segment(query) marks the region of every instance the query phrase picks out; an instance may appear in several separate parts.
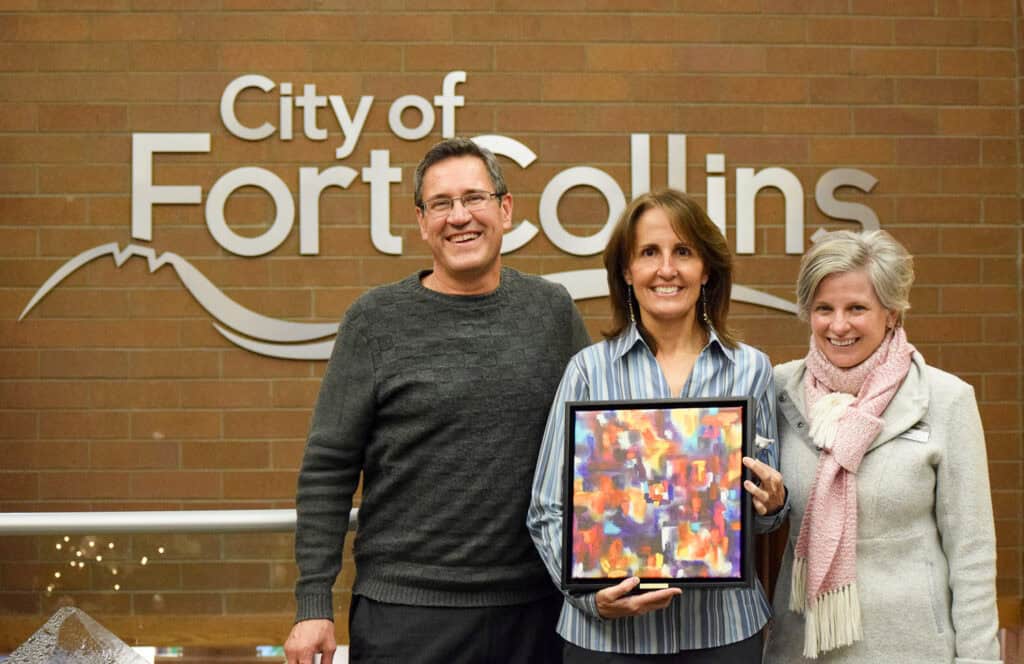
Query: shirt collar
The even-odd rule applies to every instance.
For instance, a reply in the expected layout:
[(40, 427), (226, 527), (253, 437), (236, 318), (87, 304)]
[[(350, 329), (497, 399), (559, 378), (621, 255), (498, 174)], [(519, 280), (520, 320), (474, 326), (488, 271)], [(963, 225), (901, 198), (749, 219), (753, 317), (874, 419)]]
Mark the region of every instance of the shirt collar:
[[(640, 333), (635, 323), (630, 323), (626, 330), (614, 339), (614, 349), (613, 354), (615, 358), (620, 360), (638, 344), (650, 352), (649, 348)], [(714, 329), (712, 328), (709, 335), (709, 339), (705, 349), (709, 349), (713, 352), (718, 352), (731, 362), (735, 363), (735, 349), (730, 349), (723, 344)]]

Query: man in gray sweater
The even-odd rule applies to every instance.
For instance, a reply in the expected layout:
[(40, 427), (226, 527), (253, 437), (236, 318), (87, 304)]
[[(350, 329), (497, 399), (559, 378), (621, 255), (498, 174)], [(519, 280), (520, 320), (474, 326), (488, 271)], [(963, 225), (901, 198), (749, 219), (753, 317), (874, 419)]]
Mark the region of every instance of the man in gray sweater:
[(296, 585), (297, 619), (285, 647), (289, 664), (307, 664), (319, 652), (327, 663), (335, 650), (332, 587), (340, 568), (352, 499), (362, 472), (363, 488), (354, 552), (356, 571), (349, 617), (351, 662), (411, 663), (559, 662), (561, 644), (554, 630), (561, 602), (532, 544), (525, 523), (533, 472), (550, 404), (568, 359), (590, 341), (578, 312), (564, 287), (501, 266), (502, 234), (511, 228), (512, 202), (494, 155), (469, 140), (454, 138), (432, 147), (415, 173), (415, 206), (422, 238), (431, 248), (433, 268), (368, 292), (350, 307), (342, 322), (316, 404), (298, 482), (297, 498), (296, 559), (300, 574)]

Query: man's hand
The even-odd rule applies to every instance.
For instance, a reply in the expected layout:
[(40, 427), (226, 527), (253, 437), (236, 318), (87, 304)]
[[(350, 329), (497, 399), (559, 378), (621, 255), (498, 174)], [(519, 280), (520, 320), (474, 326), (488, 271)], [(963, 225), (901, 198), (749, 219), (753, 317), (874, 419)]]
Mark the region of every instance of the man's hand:
[(614, 586), (603, 589), (597, 592), (596, 601), (599, 614), (606, 619), (640, 615), (656, 610), (666, 608), (671, 602), (673, 598), (681, 594), (681, 588), (670, 588), (633, 595), (628, 595), (639, 583), (639, 578), (631, 577)]
[(333, 661), (335, 651), (337, 647), (334, 630), (334, 623), (326, 619), (314, 619), (297, 622), (293, 627), (285, 644), (286, 664), (313, 664), (315, 654), (322, 654), (321, 663), (328, 664)]
[(753, 505), (758, 514), (763, 516), (776, 513), (782, 508), (785, 502), (786, 492), (784, 482), (781, 474), (770, 466), (756, 459), (749, 457), (743, 457), (743, 463), (760, 481), (756, 484), (748, 479), (744, 483), (744, 488), (751, 494)]

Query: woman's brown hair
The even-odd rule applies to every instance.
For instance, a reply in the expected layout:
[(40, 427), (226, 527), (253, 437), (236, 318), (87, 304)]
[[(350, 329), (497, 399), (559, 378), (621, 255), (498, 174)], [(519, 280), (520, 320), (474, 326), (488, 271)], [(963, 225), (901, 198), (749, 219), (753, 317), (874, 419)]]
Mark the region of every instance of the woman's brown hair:
[[(622, 213), (612, 232), (603, 254), (607, 275), (612, 313), (612, 328), (602, 334), (607, 338), (617, 337), (627, 329), (631, 320), (629, 308), (631, 302), (639, 331), (653, 352), (657, 352), (656, 343), (645, 328), (635, 298), (627, 295), (630, 286), (626, 284), (624, 276), (635, 252), (636, 226), (639, 219), (648, 209), (659, 208), (665, 212), (678, 236), (690, 242), (703, 262), (709, 279), (703, 288), (707, 314), (720, 341), (729, 348), (736, 348), (738, 341), (727, 324), (732, 285), (732, 256), (724, 236), (699, 204), (685, 193), (672, 188), (643, 194), (632, 201)], [(707, 329), (703, 314), (705, 302), (697, 302), (696, 318), (701, 326)]]

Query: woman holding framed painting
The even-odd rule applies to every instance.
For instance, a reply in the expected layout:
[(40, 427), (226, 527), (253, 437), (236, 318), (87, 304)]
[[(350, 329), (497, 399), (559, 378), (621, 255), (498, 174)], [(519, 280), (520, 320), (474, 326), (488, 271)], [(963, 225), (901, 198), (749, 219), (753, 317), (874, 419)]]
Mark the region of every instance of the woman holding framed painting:
[[(743, 484), (757, 513), (753, 520), (756, 533), (776, 529), (786, 517), (788, 505), (778, 462), (774, 388), (770, 362), (763, 353), (736, 340), (727, 323), (732, 283), (732, 260), (724, 236), (695, 201), (682, 192), (669, 189), (641, 195), (624, 210), (604, 251), (614, 323), (605, 340), (579, 352), (568, 364), (551, 409), (535, 475), (527, 524), (540, 554), (556, 583), (562, 583), (564, 511), (565, 418), (566, 402), (743, 396), (753, 400), (758, 457), (742, 459), (753, 480)], [(565, 663), (646, 661), (690, 663), (761, 661), (761, 632), (772, 611), (757, 579), (747, 587), (663, 589), (636, 594), (639, 578), (630, 569), (611, 566), (609, 585), (596, 592), (566, 595), (557, 630), (565, 641)], [(650, 459), (634, 459), (637, 473), (650, 467)], [(610, 506), (603, 509), (643, 511), (644, 507)], [(627, 518), (611, 529), (635, 527)], [(671, 552), (645, 553), (652, 561)]]

